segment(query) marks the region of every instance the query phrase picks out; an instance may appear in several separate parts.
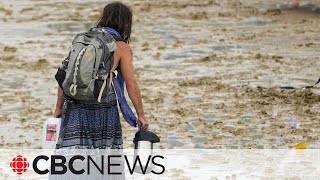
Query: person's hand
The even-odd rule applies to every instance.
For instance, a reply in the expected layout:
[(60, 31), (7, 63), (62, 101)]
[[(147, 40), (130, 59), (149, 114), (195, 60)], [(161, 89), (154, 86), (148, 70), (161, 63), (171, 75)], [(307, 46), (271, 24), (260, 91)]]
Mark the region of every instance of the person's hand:
[(62, 109), (56, 109), (53, 116), (55, 117), (53, 118), (61, 118), (62, 116)]
[(138, 117), (138, 124), (139, 128), (141, 125), (141, 129), (142, 128), (145, 130), (147, 130), (149, 126), (149, 122), (143, 117)]

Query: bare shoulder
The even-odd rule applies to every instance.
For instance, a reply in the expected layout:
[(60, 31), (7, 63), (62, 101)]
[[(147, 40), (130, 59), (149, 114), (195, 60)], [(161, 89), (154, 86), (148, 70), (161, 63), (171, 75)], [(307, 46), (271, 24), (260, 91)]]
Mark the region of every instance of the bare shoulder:
[(121, 66), (125, 66), (126, 64), (130, 64), (130, 63), (133, 59), (133, 55), (129, 44), (125, 44), (127, 43), (121, 41), (117, 41), (116, 43), (117, 45), (117, 49), (115, 55), (115, 57), (116, 61), (122, 63), (120, 64), (124, 64)]
[(126, 43), (121, 41), (117, 41), (116, 43), (117, 47), (117, 51), (118, 49), (120, 53), (124, 55), (130, 53), (130, 54), (132, 53), (131, 50), (131, 46), (130, 48), (129, 44)]

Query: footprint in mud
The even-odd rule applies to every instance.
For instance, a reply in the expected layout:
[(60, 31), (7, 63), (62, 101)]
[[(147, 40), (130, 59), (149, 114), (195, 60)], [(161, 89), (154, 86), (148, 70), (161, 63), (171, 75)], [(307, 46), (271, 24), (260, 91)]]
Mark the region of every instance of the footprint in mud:
[(18, 48), (14, 47), (5, 46), (4, 49), (5, 52), (14, 53), (18, 50), (16, 49)]

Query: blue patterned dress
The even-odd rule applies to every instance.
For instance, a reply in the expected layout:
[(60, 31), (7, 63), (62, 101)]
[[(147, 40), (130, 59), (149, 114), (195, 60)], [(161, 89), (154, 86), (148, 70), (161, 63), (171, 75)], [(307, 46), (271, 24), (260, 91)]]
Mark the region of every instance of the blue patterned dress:
[(94, 101), (85, 101), (77, 102), (66, 100), (64, 104), (62, 119), (68, 118), (69, 120), (66, 125), (65, 132), (62, 141), (61, 148), (82, 149), (123, 149), (122, 132), (117, 104), (117, 98), (114, 87), (112, 87), (105, 98), (102, 99), (101, 103)]
[[(113, 86), (106, 97), (102, 99), (101, 103), (94, 101), (77, 101), (65, 100), (63, 111), (62, 120), (69, 119), (65, 127), (65, 132), (62, 141), (61, 147), (57, 148), (55, 152), (56, 155), (62, 155), (67, 158), (67, 162), (75, 155), (89, 155), (102, 167), (99, 163), (101, 162), (101, 155), (105, 156), (105, 160), (104, 164), (106, 163), (108, 155), (122, 155), (123, 146), (122, 137), (122, 132), (118, 110), (117, 103), (117, 97)], [(124, 163), (122, 159), (117, 159), (112, 162), (114, 164), (120, 164), (111, 171), (122, 173), (120, 174), (108, 174), (108, 165), (104, 166), (103, 175), (92, 164), (90, 167), (90, 172), (87, 170), (86, 161), (82, 161), (78, 160), (73, 163), (74, 169), (84, 169), (87, 171), (82, 174), (73, 174), (69, 169), (65, 174), (54, 175), (49, 172), (49, 180), (85, 180), (89, 179), (104, 180), (106, 179), (111, 180), (125, 180)], [(60, 132), (61, 132), (64, 127), (62, 127)], [(109, 152), (110, 148), (113, 150)]]

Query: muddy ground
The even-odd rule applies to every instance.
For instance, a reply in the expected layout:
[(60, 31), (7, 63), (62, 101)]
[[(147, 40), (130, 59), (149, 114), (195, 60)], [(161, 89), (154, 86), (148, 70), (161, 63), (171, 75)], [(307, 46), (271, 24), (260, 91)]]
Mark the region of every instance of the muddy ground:
[[(320, 87), (303, 90), (304, 86), (313, 84), (319, 78), (320, 56), (320, 3), (316, 1), (249, 1), (221, 1), (215, 0), (193, 1), (140, 1), (126, 1), (133, 8), (134, 22), (131, 45), (134, 53), (135, 73), (143, 95), (144, 108), (152, 130), (161, 136), (160, 148), (291, 148), (299, 142), (306, 142), (309, 148), (319, 148), (320, 142), (318, 134), (320, 130)], [(17, 147), (40, 148), (43, 122), (52, 115), (55, 102), (57, 85), (54, 79), (56, 69), (67, 55), (73, 36), (90, 28), (99, 17), (105, 1), (70, 1), (38, 0), (6, 1), (0, 0), (0, 32), (1, 36), (0, 47), (0, 147), (5, 148)], [(130, 127), (122, 120), (125, 147), (132, 147), (132, 139), (136, 129)]]

